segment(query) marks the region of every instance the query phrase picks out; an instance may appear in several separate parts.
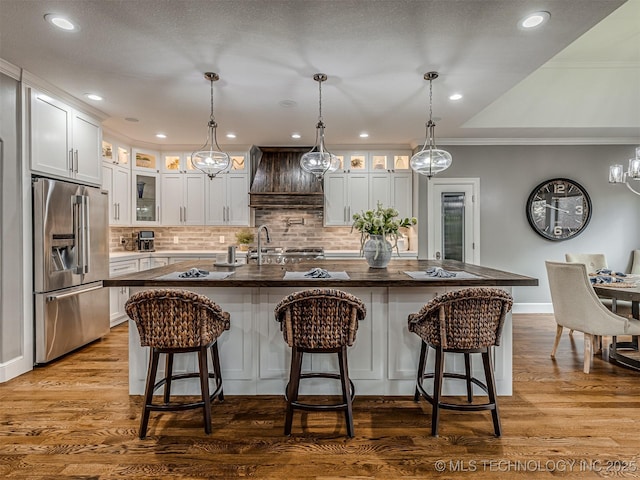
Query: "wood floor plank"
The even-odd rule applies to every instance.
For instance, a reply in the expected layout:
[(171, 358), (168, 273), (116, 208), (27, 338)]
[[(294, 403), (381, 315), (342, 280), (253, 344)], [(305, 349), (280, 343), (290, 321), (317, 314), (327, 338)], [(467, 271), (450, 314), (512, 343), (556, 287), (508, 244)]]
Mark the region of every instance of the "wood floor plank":
[(563, 335), (555, 360), (549, 356), (555, 334), (555, 322), (550, 315), (514, 315), (513, 396), (498, 398), (503, 431), (502, 438), (494, 438), (489, 412), (441, 412), (440, 437), (430, 437), (431, 407), (426, 402), (414, 403), (412, 397), (356, 397), (354, 408), (355, 439), (347, 439), (342, 415), (334, 412), (295, 413), (292, 437), (283, 437), (284, 403), (282, 396), (226, 396), (225, 402), (213, 404), (212, 435), (204, 435), (200, 410), (151, 415), (147, 440), (137, 438), (142, 398), (128, 395), (127, 324), (117, 326), (107, 337), (49, 365), (0, 385), (0, 477), (20, 479), (194, 479), (237, 478), (334, 480), (338, 478), (369, 479), (467, 478), (492, 479), (497, 477), (541, 479), (563, 477), (579, 479), (611, 477), (640, 478), (640, 437), (637, 426), (640, 419), (640, 373), (608, 362), (606, 348), (603, 357), (595, 356), (590, 375), (582, 373), (582, 334)]

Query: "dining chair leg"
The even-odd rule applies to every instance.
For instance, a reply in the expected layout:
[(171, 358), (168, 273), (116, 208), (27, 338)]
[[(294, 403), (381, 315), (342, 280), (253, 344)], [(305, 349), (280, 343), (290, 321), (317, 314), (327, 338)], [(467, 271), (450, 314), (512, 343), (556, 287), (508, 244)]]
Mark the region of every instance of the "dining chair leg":
[(428, 352), (428, 346), (426, 342), (422, 340), (420, 355), (417, 372), (417, 380), (414, 396), (414, 402), (418, 402), (420, 398), (420, 392), (417, 385), (422, 385), (424, 375), (424, 371), (426, 363)]
[(343, 401), (346, 405), (345, 414), (345, 418), (348, 437), (353, 438), (354, 436), (353, 412), (352, 403), (352, 399), (350, 389), (348, 366), (347, 359), (347, 347), (342, 345), (342, 349), (338, 353), (340, 372), (342, 392)]
[(592, 347), (593, 343), (593, 339), (591, 334), (584, 333), (584, 373), (588, 374), (590, 370), (590, 367), (593, 355), (593, 349)]
[(164, 398), (164, 403), (170, 403), (170, 394), (172, 377), (173, 361), (173, 353), (166, 353), (165, 366), (165, 375)]
[(150, 355), (144, 399), (143, 412), (140, 425), (139, 434), (139, 438), (141, 439), (145, 438), (148, 425), (151, 403), (152, 405), (153, 394), (160, 354), (153, 348), (151, 348)]
[(438, 436), (438, 428), (440, 404), (441, 392), (444, 373), (444, 353), (441, 347), (437, 347), (436, 350), (435, 369), (434, 378), (433, 397), (432, 420), (432, 436)]
[(563, 326), (559, 325), (557, 325), (555, 341), (554, 342), (553, 348), (551, 354), (551, 358), (555, 358), (555, 356), (563, 330)]
[(471, 373), (472, 369), (471, 368), (471, 358), (469, 353), (464, 353), (465, 369), (466, 382), (467, 394), (467, 401), (472, 404), (473, 400), (472, 386), (471, 377), (472, 379)]
[(203, 404), (204, 424), (205, 434), (211, 434), (211, 404), (209, 392), (209, 377), (208, 370), (207, 347), (203, 346), (198, 351), (199, 369), (201, 388), (201, 395)]

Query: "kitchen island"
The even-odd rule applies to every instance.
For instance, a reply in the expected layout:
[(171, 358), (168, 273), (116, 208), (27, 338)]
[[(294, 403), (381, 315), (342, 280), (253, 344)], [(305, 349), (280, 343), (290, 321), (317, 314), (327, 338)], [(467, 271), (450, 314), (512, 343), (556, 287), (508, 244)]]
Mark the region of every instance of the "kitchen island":
[[(461, 288), (476, 286), (496, 287), (510, 292), (512, 286), (537, 286), (537, 279), (494, 269), (452, 261), (393, 259), (386, 269), (372, 269), (362, 260), (325, 260), (290, 264), (244, 265), (233, 267), (215, 267), (211, 261), (195, 260), (169, 265), (105, 280), (104, 285), (110, 287), (129, 286), (131, 293), (151, 288), (182, 288), (206, 295), (231, 314), (231, 328), (220, 337), (219, 344), (225, 393), (247, 395), (282, 394), (288, 379), (290, 349), (285, 343), (273, 313), (275, 305), (291, 292), (308, 288), (327, 287), (343, 289), (361, 298), (367, 307), (367, 316), (359, 325), (354, 346), (349, 349), (349, 370), (359, 395), (408, 395), (413, 393), (420, 340), (407, 330), (407, 317), (437, 295)], [(501, 345), (495, 349), (495, 370), (498, 395), (512, 394), (512, 327), (509, 313), (502, 334)], [(136, 326), (129, 320), (129, 348), (130, 394), (143, 394), (148, 360), (148, 348), (141, 348)], [(327, 355), (307, 355), (307, 367), (337, 371), (337, 360)], [(459, 274), (452, 278), (412, 278), (406, 271), (418, 276), (430, 267), (440, 267)], [(301, 393), (338, 393), (338, 385), (315, 384), (313, 379)], [(217, 278), (182, 279), (176, 275), (193, 268), (212, 272)], [(319, 279), (304, 279), (303, 274), (316, 266), (331, 272), (335, 278)], [(446, 366), (448, 371), (464, 371), (463, 356), (449, 354)], [(176, 370), (196, 369), (196, 355), (174, 361)], [(195, 394), (199, 391), (197, 383), (175, 384), (175, 393)], [(464, 392), (464, 382), (447, 382), (444, 394), (460, 394)], [(482, 364), (476, 360), (474, 371), (482, 378)], [(428, 368), (432, 368), (433, 358), (429, 358)], [(218, 278), (224, 275), (218, 272), (231, 273), (225, 278)]]

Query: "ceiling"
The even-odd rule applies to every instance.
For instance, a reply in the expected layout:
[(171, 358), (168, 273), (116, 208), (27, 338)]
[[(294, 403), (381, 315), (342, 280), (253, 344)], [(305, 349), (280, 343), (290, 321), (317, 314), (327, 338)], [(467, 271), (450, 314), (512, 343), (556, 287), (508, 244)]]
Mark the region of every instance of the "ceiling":
[[(640, 0), (488, 0), (93, 0), (0, 0), (0, 58), (19, 66), (104, 112), (105, 130), (144, 144), (158, 144), (160, 149), (182, 145), (197, 146), (205, 142), (210, 105), (210, 86), (202, 72), (215, 71), (221, 76), (214, 86), (214, 106), (219, 142), (225, 149), (238, 145), (313, 145), (318, 114), (318, 85), (312, 78), (316, 71), (328, 74), (322, 89), (327, 146), (387, 145), (412, 147), (422, 142), (428, 111), (428, 85), (422, 74), (435, 70), (441, 74), (433, 83), (433, 111), (439, 143), (527, 142), (536, 141), (580, 143), (605, 142), (640, 143)], [(525, 14), (542, 10), (550, 12), (550, 20), (537, 30), (523, 31), (516, 24)], [(78, 33), (56, 30), (42, 18), (48, 13), (66, 14), (80, 26)], [(93, 102), (83, 97), (90, 91), (104, 96), (103, 102)], [(447, 98), (458, 91), (464, 99), (454, 102)], [(160, 131), (168, 136), (163, 141), (154, 136)], [(231, 131), (238, 136), (233, 141), (224, 136)], [(298, 141), (289, 136), (294, 132), (302, 134)], [(370, 138), (358, 137), (365, 130)]]

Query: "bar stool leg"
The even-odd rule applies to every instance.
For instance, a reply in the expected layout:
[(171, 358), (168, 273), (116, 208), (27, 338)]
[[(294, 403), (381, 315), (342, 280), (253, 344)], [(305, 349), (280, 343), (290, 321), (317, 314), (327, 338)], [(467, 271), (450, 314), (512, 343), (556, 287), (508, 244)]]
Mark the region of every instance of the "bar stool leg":
[(216, 382), (216, 389), (220, 386), (220, 391), (217, 398), (220, 402), (224, 402), (224, 395), (222, 387), (222, 379), (220, 363), (218, 346), (216, 341), (210, 348), (212, 357), (212, 361)]
[(150, 407), (152, 404), (153, 394), (159, 359), (159, 353), (155, 348), (151, 348), (150, 355), (144, 399), (143, 412), (140, 425), (139, 438), (142, 439), (146, 437), (146, 432), (148, 424), (150, 412)]
[(290, 436), (292, 427), (293, 413), (294, 409), (292, 403), (297, 401), (302, 362), (303, 352), (300, 352), (297, 347), (293, 346), (292, 349), (292, 353), (289, 382), (287, 393), (287, 407), (284, 434)]
[(418, 402), (420, 398), (420, 392), (417, 386), (422, 384), (424, 377), (424, 370), (426, 363), (428, 352), (428, 345), (423, 340), (422, 342), (419, 361), (418, 366), (417, 378), (417, 382), (414, 395), (414, 402)]
[(343, 402), (346, 404), (345, 417), (347, 429), (347, 433), (350, 438), (354, 437), (353, 413), (348, 368), (346, 346), (342, 346), (341, 350), (338, 352)]
[(164, 403), (170, 403), (170, 394), (172, 378), (173, 357), (173, 353), (166, 353), (165, 370), (165, 376), (164, 399)]
[(201, 395), (203, 403), (204, 424), (205, 434), (211, 434), (211, 403), (209, 393), (209, 382), (207, 352), (207, 347), (203, 346), (198, 350), (199, 370), (201, 389)]
[(442, 347), (436, 347), (436, 354), (434, 378), (434, 382), (432, 418), (432, 436), (438, 436), (439, 408), (444, 372), (444, 353)]
[(484, 367), (488, 393), (489, 403), (493, 404), (493, 408), (491, 410), (495, 434), (497, 437), (501, 437), (501, 428), (497, 401), (496, 396), (495, 382), (492, 359), (490, 350), (488, 348), (487, 351), (482, 353)]
[(472, 404), (473, 398), (472, 386), (471, 377), (472, 379), (471, 373), (472, 369), (471, 368), (471, 358), (469, 353), (464, 353), (465, 369), (466, 379), (467, 397), (467, 401)]

